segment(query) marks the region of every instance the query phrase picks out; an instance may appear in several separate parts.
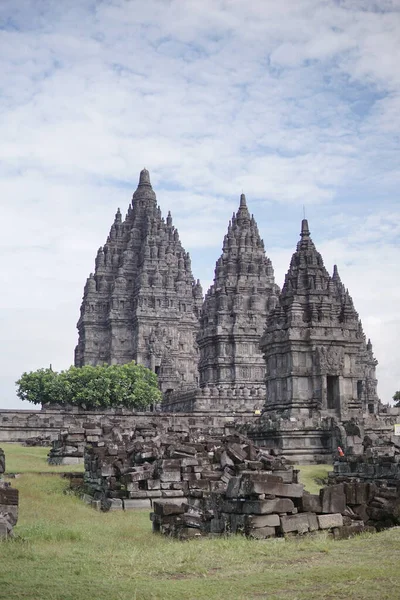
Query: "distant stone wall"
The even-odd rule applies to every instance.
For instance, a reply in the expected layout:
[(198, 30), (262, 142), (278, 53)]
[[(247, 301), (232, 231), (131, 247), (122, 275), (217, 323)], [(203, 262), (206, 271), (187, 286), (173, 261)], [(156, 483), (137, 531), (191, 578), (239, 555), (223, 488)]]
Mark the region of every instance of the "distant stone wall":
[(165, 394), (161, 406), (161, 410), (165, 412), (183, 412), (202, 411), (206, 412), (219, 411), (229, 414), (246, 413), (254, 414), (255, 409), (261, 409), (265, 400), (265, 394), (263, 389), (235, 388), (231, 389), (225, 386), (206, 386), (200, 389), (194, 389), (186, 391), (177, 391)]
[(145, 423), (149, 420), (172, 425), (178, 421), (191, 426), (201, 426), (218, 427), (230, 422), (244, 423), (255, 418), (254, 413), (250, 411), (244, 411), (237, 415), (234, 411), (225, 412), (213, 410), (208, 412), (196, 411), (187, 413), (171, 414), (163, 412), (134, 412), (125, 410), (87, 411), (76, 409), (71, 410), (49, 409), (47, 410), (17, 411), (7, 410), (0, 411), (0, 442), (22, 442), (34, 438), (45, 438), (50, 437), (51, 440), (57, 440), (61, 432), (71, 429), (82, 429), (84, 423), (93, 423), (103, 425), (113, 424), (134, 425), (138, 423)]

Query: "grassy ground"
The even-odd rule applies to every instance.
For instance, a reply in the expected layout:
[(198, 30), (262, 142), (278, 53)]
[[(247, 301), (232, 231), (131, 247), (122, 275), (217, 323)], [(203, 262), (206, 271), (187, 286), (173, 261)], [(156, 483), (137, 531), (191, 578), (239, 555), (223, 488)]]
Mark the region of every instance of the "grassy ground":
[(182, 543), (151, 534), (148, 510), (128, 513), (98, 513), (85, 505), (76, 497), (65, 492), (69, 482), (61, 478), (26, 473), (12, 483), (20, 489), (20, 518), (12, 541), (0, 543), (0, 598), (6, 600), (162, 600), (320, 600), (397, 600), (400, 596), (400, 582), (397, 563), (400, 552), (400, 528), (373, 535), (366, 535), (346, 541), (335, 542), (322, 536), (262, 542), (247, 540), (239, 536), (225, 539), (205, 539)]
[(83, 465), (54, 466), (47, 463), (47, 457), (50, 447), (25, 447), (19, 444), (9, 443), (0, 443), (6, 455), (6, 472), (11, 474), (18, 473), (53, 473), (74, 472), (83, 471)]
[(300, 468), (300, 482), (304, 484), (306, 490), (313, 494), (317, 494), (320, 488), (324, 486), (328, 476), (328, 473), (333, 470), (333, 465), (321, 464), (319, 465), (304, 465), (296, 468)]

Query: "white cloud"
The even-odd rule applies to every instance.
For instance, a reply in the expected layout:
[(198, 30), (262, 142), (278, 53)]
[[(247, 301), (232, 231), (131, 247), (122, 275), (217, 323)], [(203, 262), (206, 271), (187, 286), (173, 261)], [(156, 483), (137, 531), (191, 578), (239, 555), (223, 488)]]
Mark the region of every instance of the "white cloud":
[(304, 203), (314, 237), (327, 263), (337, 262), (380, 361), (381, 396), (387, 401), (399, 386), (399, 349), (394, 333), (399, 324), (398, 209), (400, 112), (400, 78), (397, 66), (400, 49), (400, 6), (398, 0), (379, 2), (357, 0), (334, 2), (311, 0), (273, 2), (232, 0), (147, 0), (114, 0), (61, 3), (41, 0), (4, 0), (0, 5), (0, 67), (2, 74), (0, 104), (0, 195), (3, 212), (0, 273), (4, 290), (0, 301), (3, 339), (8, 351), (0, 374), (4, 406), (13, 405), (12, 381), (23, 371), (53, 362), (58, 369), (72, 362), (76, 323), (85, 278), (93, 267), (96, 249), (104, 243), (117, 206), (126, 211), (140, 169), (147, 166), (164, 213), (171, 209), (186, 248), (192, 253), (194, 275), (210, 282), (230, 215), (237, 207), (240, 191), (245, 191), (281, 283), (296, 242)]

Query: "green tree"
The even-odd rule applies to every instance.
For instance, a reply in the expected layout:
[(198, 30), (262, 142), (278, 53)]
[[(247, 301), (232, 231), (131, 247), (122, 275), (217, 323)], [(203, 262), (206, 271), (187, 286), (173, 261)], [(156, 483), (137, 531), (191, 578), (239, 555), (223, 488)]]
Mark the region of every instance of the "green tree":
[(16, 383), (18, 397), (23, 400), (27, 400), (36, 404), (58, 403), (79, 406), (83, 408), (108, 408), (121, 406), (135, 410), (144, 410), (151, 405), (161, 401), (161, 395), (156, 374), (141, 365), (132, 362), (124, 365), (105, 365), (77, 367), (71, 366), (68, 370), (58, 373), (48, 369), (41, 369), (37, 371), (23, 374)]
[(17, 387), (17, 395), (21, 400), (25, 400), (37, 404), (55, 402), (59, 402), (61, 389), (59, 385), (58, 374), (50, 368), (40, 369), (36, 371), (28, 373), (25, 372), (16, 383)]
[(393, 397), (394, 402), (395, 400), (395, 405), (396, 407), (400, 407), (400, 390), (398, 391), (396, 391)]

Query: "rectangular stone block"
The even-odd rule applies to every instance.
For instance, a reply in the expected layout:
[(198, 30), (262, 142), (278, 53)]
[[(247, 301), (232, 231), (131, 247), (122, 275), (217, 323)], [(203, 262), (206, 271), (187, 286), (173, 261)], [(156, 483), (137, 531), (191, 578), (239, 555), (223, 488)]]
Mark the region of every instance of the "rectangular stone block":
[(151, 504), (150, 499), (146, 499), (142, 498), (144, 499), (124, 499), (123, 502), (123, 506), (124, 510), (130, 510), (144, 508), (151, 508)]
[(122, 482), (123, 481), (127, 483), (131, 482), (135, 482), (147, 480), (152, 478), (152, 473), (150, 470), (144, 471), (146, 470), (141, 470), (143, 471), (138, 471), (125, 474), (122, 478)]
[(245, 528), (245, 521), (246, 517), (247, 516), (234, 513), (229, 514), (230, 529), (231, 533), (235, 534), (241, 532), (243, 532)]
[(129, 492), (129, 498), (132, 499), (141, 499), (150, 497), (148, 495), (149, 492), (146, 490), (136, 490), (138, 491), (133, 491)]
[(315, 494), (311, 494), (305, 491), (300, 502), (302, 512), (306, 512), (321, 513), (322, 511), (322, 505), (321, 500), (319, 495)]
[(282, 532), (285, 533), (295, 532), (300, 533), (305, 533), (309, 531), (309, 521), (308, 514), (299, 513), (299, 514), (283, 516), (280, 517), (280, 524)]
[(160, 480), (158, 479), (148, 479), (147, 482), (147, 488), (150, 490), (159, 490), (160, 488)]
[(356, 535), (367, 532), (371, 533), (375, 533), (376, 531), (375, 527), (366, 526), (361, 521), (357, 523), (353, 523), (352, 525), (335, 528), (333, 530), (333, 535), (335, 539), (348, 539)]
[(185, 505), (183, 501), (179, 504), (166, 501), (158, 500), (153, 502), (153, 509), (155, 514), (164, 516), (185, 514)]
[(184, 492), (181, 490), (162, 490), (161, 493), (161, 497), (166, 498), (173, 498), (184, 497)]
[(181, 464), (181, 460), (179, 459), (164, 459), (162, 460), (157, 462), (157, 464), (160, 464), (160, 468), (165, 471), (173, 471), (180, 470)]
[(367, 484), (362, 482), (353, 482), (344, 484), (344, 489), (346, 500), (346, 504), (351, 506), (365, 504), (368, 500), (368, 493)]
[(84, 458), (83, 457), (79, 457), (67, 456), (62, 458), (60, 464), (63, 465), (72, 465), (81, 464), (84, 462)]
[(276, 470), (274, 471), (274, 475), (279, 477), (281, 478), (283, 483), (297, 483), (297, 481), (294, 481), (294, 473), (293, 466), (289, 468), (284, 470)]
[(294, 508), (293, 501), (288, 498), (275, 498), (277, 499), (263, 500), (250, 500), (243, 502), (242, 512), (246, 514), (253, 514), (258, 515), (276, 513), (280, 514), (282, 513), (291, 512)]
[(190, 490), (195, 489), (204, 490), (208, 491), (210, 488), (210, 483), (208, 480), (204, 479), (200, 479), (193, 481), (189, 481), (189, 488)]
[(180, 471), (162, 471), (164, 472), (160, 472), (160, 481), (163, 482), (176, 482), (181, 481), (181, 475)]
[(229, 499), (225, 499), (221, 501), (221, 503), (220, 508), (221, 512), (230, 513), (236, 513), (241, 514), (244, 503), (244, 501), (240, 500)]
[(11, 487), (3, 488), (0, 487), (0, 504), (9, 505), (18, 505), (19, 495), (19, 490)]
[(183, 467), (187, 467), (198, 466), (199, 462), (198, 459), (194, 458), (183, 458), (180, 460), (182, 468)]
[(111, 504), (109, 510), (111, 511), (122, 510), (123, 508), (123, 504), (122, 499), (114, 498), (113, 499), (109, 499), (109, 501)]
[(335, 514), (323, 514), (317, 516), (319, 527), (321, 529), (329, 529), (335, 527), (343, 527), (343, 518), (341, 514), (337, 513)]
[(265, 539), (276, 536), (276, 528), (267, 526), (261, 528), (253, 529), (248, 533), (249, 537), (255, 539)]
[(246, 515), (246, 521), (245, 519), (246, 526), (249, 530), (252, 529), (268, 527), (276, 527), (280, 525), (280, 518), (278, 514), (269, 514), (265, 515)]
[(240, 488), (240, 495), (246, 496), (251, 495), (266, 494), (280, 497), (295, 498), (301, 498), (304, 491), (304, 486), (301, 484), (291, 484), (277, 483), (272, 481), (260, 482), (258, 481), (244, 480)]
[(326, 514), (339, 513), (343, 513), (346, 507), (346, 497), (344, 491), (344, 484), (337, 484), (335, 485), (328, 486), (320, 490), (320, 496), (322, 507), (322, 513)]

